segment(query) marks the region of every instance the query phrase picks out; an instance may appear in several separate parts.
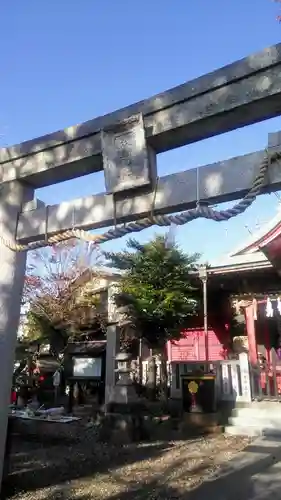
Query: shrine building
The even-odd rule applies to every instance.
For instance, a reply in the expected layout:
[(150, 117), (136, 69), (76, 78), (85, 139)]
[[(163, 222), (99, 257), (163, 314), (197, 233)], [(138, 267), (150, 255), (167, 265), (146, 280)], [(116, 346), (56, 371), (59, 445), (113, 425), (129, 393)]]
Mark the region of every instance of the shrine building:
[(206, 348), (206, 333), (203, 327), (203, 316), (199, 317), (193, 327), (186, 330), (182, 339), (168, 344), (168, 359), (172, 366), (174, 394), (181, 395), (181, 376), (197, 367), (203, 367), (206, 362), (212, 367), (221, 365), (228, 360), (238, 359), (239, 351), (247, 352), (251, 374), (251, 386), (252, 398), (269, 398), (281, 396), (281, 209), (275, 217), (258, 231), (249, 237), (248, 241), (233, 252), (218, 265), (211, 266), (207, 272), (208, 331)]

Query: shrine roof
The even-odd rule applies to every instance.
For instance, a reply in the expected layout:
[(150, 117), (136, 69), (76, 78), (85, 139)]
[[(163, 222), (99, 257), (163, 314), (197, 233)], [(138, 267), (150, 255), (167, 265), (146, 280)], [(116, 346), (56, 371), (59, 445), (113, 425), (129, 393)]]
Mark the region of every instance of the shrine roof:
[(272, 264), (267, 256), (267, 249), (281, 234), (281, 210), (279, 207), (277, 214), (267, 223), (262, 226), (259, 230), (254, 232), (245, 242), (225, 257), (213, 262), (211, 266), (212, 270), (221, 269), (232, 269), (241, 270), (245, 269), (268, 268), (273, 267)]
[(271, 264), (263, 253), (259, 251), (260, 252), (246, 254), (244, 255), (240, 255), (230, 254), (224, 257), (221, 257), (218, 261), (214, 261), (211, 265), (211, 268), (220, 267), (236, 266), (251, 265), (257, 264), (260, 268), (262, 265), (271, 266)]
[(244, 244), (239, 246), (235, 251), (230, 254), (230, 256), (238, 256), (247, 254), (258, 253), (262, 253), (260, 249), (266, 246), (278, 237), (281, 233), (281, 210), (279, 206), (277, 214), (268, 222), (261, 227), (258, 231), (254, 232)]
[(267, 257), (260, 252), (256, 252), (258, 253), (253, 254), (234, 256), (230, 255), (213, 262), (210, 268), (210, 274), (218, 275), (222, 275), (250, 271), (267, 270), (273, 269), (273, 265), (267, 258)]

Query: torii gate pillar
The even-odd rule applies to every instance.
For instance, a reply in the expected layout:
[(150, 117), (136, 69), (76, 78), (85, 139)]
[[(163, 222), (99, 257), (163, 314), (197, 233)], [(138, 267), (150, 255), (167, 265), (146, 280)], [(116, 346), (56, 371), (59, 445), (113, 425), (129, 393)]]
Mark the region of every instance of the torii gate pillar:
[[(0, 243), (0, 486), (2, 478), (5, 447), (8, 417), (8, 405), (10, 401), (10, 397), (15, 349), (19, 322), (22, 297), (22, 293), (24, 282), (27, 256), (26, 252), (13, 252), (4, 245)], [(18, 217), (24, 203), (33, 199), (33, 189), (25, 186), (17, 181), (13, 181), (2, 185), (0, 189), (0, 236), (10, 241), (15, 239)]]

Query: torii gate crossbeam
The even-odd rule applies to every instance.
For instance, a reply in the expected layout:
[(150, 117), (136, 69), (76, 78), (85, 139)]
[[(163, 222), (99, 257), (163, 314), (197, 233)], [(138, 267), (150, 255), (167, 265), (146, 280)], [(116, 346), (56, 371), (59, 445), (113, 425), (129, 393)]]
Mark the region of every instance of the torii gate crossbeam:
[(150, 98), (104, 116), (96, 118), (85, 123), (10, 147), (0, 150), (0, 182), (18, 179), (25, 180), (36, 188), (50, 185), (103, 169), (101, 131), (134, 115), (142, 114), (147, 142), (156, 153), (162, 152), (279, 115), (281, 111), (281, 44), (278, 44), (220, 69)]
[[(265, 155), (265, 151), (263, 150), (216, 163), (161, 177), (154, 189), (150, 189), (146, 192), (140, 192), (126, 193), (126, 197), (121, 196), (116, 198), (110, 193), (103, 193), (76, 199), (53, 206), (46, 206), (41, 202), (34, 200), (26, 204), (23, 211), (19, 216), (17, 228), (16, 239), (20, 243), (42, 240), (47, 234), (50, 236), (70, 229), (74, 227), (87, 230), (107, 227), (113, 225), (115, 221), (122, 223), (134, 221), (139, 218), (149, 216), (152, 210), (155, 215), (167, 214), (193, 208), (199, 200), (215, 204), (240, 199), (248, 192), (259, 172), (260, 165)], [(270, 166), (262, 193), (277, 191), (281, 188), (281, 160), (276, 160)], [(281, 133), (269, 134), (268, 146), (269, 156), (271, 152), (281, 152)]]
[[(74, 127), (11, 147), (0, 150), (0, 217), (1, 235), (8, 239), (17, 237), (27, 241), (36, 239), (46, 233), (46, 220), (48, 231), (54, 233), (70, 226), (69, 213), (74, 211), (70, 204), (62, 204), (59, 208), (51, 208), (46, 219), (46, 208), (34, 203), (35, 211), (28, 213), (35, 189), (104, 169), (107, 193), (100, 198), (94, 197), (90, 201), (75, 202), (75, 224), (85, 227), (100, 227), (113, 222), (113, 205), (116, 206), (116, 221), (131, 220), (150, 211), (152, 193), (156, 195), (155, 210), (164, 213), (192, 206), (196, 200), (195, 195), (194, 170), (161, 179), (157, 185), (156, 157), (158, 153), (210, 137), (281, 114), (281, 43), (254, 55), (151, 98), (115, 112)], [(14, 253), (1, 243), (0, 248), (0, 369), (0, 471), (2, 471), (14, 353), (21, 303), (21, 293), (24, 282), (26, 253)], [(199, 169), (201, 197), (216, 202), (239, 198), (251, 186), (262, 152), (258, 152), (243, 158)], [(277, 165), (270, 172), (269, 189), (278, 189), (281, 185), (281, 176)], [(278, 150), (281, 141), (278, 133), (271, 144), (273, 150)]]

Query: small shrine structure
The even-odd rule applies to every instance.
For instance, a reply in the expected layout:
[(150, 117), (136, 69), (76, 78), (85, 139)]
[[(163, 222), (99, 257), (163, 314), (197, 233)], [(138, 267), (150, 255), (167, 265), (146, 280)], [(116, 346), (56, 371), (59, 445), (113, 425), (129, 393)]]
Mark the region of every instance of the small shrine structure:
[(251, 235), (247, 241), (228, 256), (218, 265), (211, 266), (208, 270), (208, 349), (207, 356), (204, 337), (203, 319), (199, 318), (193, 328), (186, 330), (183, 337), (180, 341), (168, 344), (168, 358), (172, 365), (179, 389), (180, 377), (195, 365), (201, 365), (205, 362), (223, 365), (223, 360), (231, 360), (238, 356), (239, 352), (247, 352), (251, 370), (251, 389), (253, 398), (279, 398), (281, 394), (281, 212), (280, 208), (276, 215), (258, 231)]

